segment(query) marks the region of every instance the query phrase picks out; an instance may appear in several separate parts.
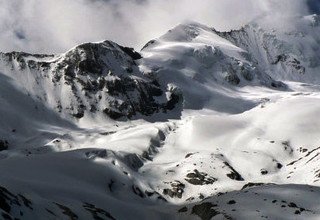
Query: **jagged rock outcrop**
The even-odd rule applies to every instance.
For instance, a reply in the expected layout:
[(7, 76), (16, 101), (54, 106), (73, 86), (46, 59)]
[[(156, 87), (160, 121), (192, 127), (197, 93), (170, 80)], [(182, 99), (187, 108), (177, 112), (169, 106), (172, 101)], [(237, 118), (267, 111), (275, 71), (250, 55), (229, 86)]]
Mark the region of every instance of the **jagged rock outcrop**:
[[(87, 43), (77, 46), (66, 53), (58, 56), (50, 55), (34, 55), (16, 52), (1, 54), (1, 61), (5, 63), (11, 73), (11, 78), (21, 77), (27, 80), (22, 82), (20, 86), (25, 87), (27, 93), (33, 97), (47, 103), (50, 107), (63, 114), (71, 115), (76, 118), (81, 118), (87, 115), (98, 113), (104, 114), (113, 119), (126, 118), (131, 118), (139, 114), (147, 116), (160, 112), (166, 112), (175, 108), (181, 100), (181, 96), (178, 91), (164, 85), (160, 85), (158, 81), (150, 75), (145, 75), (139, 70), (135, 60), (140, 59), (141, 55), (130, 48), (120, 46), (115, 43), (108, 41), (98, 43)], [(24, 85), (27, 81), (31, 82), (32, 86)]]

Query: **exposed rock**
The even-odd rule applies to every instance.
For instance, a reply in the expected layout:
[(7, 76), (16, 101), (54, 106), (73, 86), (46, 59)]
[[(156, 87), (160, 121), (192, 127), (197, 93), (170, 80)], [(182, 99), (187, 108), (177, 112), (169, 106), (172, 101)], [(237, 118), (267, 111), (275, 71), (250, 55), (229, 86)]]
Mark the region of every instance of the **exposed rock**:
[(182, 196), (184, 192), (185, 184), (184, 184), (179, 181), (175, 181), (171, 183), (171, 187), (173, 188), (169, 189), (164, 189), (163, 192), (164, 195), (167, 195), (172, 198), (182, 198)]
[(231, 200), (227, 202), (227, 204), (232, 205), (232, 204), (236, 204), (236, 201), (235, 200)]
[(261, 169), (261, 171), (260, 171), (262, 175), (267, 175), (268, 173), (269, 172), (265, 169)]
[(187, 212), (188, 210), (189, 209), (185, 206), (186, 207), (183, 207), (177, 211), (181, 213), (182, 212)]
[(142, 198), (143, 198), (147, 197), (145, 195), (139, 187), (135, 185), (132, 185), (132, 190), (134, 193), (135, 194)]
[(239, 181), (244, 181), (244, 180), (240, 174), (227, 162), (224, 162), (225, 165), (231, 169), (231, 173), (227, 174), (227, 176), (231, 179)]
[(266, 183), (256, 183), (250, 182), (246, 184), (242, 187), (241, 191), (242, 190), (244, 190), (244, 189), (253, 187), (260, 186), (264, 185)]
[(9, 148), (9, 144), (7, 140), (0, 140), (0, 151), (7, 150)]
[(28, 209), (29, 211), (33, 211), (33, 205), (31, 201), (26, 197), (21, 194), (16, 195), (4, 187), (0, 186), (0, 210), (2, 210), (2, 216), (6, 219), (16, 219), (14, 215), (16, 213), (20, 213), (16, 211), (19, 210), (21, 214), (23, 209), (24, 210)]
[(69, 208), (64, 205), (58, 203), (54, 203), (62, 210), (62, 212), (66, 217), (67, 215), (69, 219), (72, 220), (77, 220), (78, 218), (78, 216)]
[(127, 47), (119, 46), (121, 49), (122, 50), (134, 60), (137, 60), (142, 58), (141, 54), (133, 50), (135, 49)]
[(185, 180), (191, 184), (196, 185), (207, 185), (212, 184), (217, 181), (217, 179), (212, 177), (208, 176), (208, 174), (201, 172), (199, 172), (196, 168), (193, 173), (188, 173)]
[[(52, 93), (59, 94), (59, 90), (63, 89), (63, 97), (56, 97), (54, 101), (47, 104), (55, 103), (51, 107), (60, 113), (70, 115), (77, 119), (81, 119), (87, 114), (102, 112), (107, 116), (115, 120), (124, 119), (129, 119), (139, 115), (149, 116), (156, 113), (171, 111), (180, 103), (182, 103), (182, 96), (177, 89), (169, 87), (166, 91), (167, 85), (160, 85), (152, 74), (143, 74), (134, 61), (141, 58), (140, 54), (131, 48), (121, 46), (111, 41), (106, 41), (99, 43), (87, 43), (77, 46), (61, 56), (41, 55), (34, 55), (14, 52), (5, 54), (1, 53), (2, 59), (13, 65), (19, 65), (21, 69), (29, 68), (32, 72), (31, 79), (37, 82), (37, 87), (53, 84), (45, 88), (37, 88), (41, 90), (45, 89), (48, 94)], [(46, 100), (47, 96), (40, 97), (39, 94), (34, 94), (31, 90), (29, 95), (36, 99)]]
[(85, 203), (83, 206), (85, 210), (89, 211), (92, 215), (92, 217), (96, 220), (100, 220), (107, 219), (116, 220), (110, 213), (100, 208), (98, 208), (94, 205), (89, 203)]
[(212, 208), (217, 206), (216, 205), (209, 202), (205, 202), (198, 205), (193, 206), (192, 211), (191, 213), (198, 216), (199, 217), (203, 220), (210, 220), (215, 216), (221, 213)]
[(230, 73), (230, 72), (226, 74), (225, 79), (227, 82), (233, 85), (238, 85), (240, 83), (240, 79), (239, 78), (235, 73)]

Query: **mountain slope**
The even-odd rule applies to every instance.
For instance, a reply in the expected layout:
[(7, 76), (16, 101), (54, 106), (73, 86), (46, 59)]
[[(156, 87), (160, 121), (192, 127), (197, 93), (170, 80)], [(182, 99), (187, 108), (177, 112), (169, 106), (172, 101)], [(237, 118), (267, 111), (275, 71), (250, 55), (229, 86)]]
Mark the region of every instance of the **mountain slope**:
[[(143, 58), (140, 65), (143, 71), (157, 76), (162, 83), (170, 83), (181, 89), (184, 95), (184, 107), (188, 109), (197, 109), (206, 108), (218, 110), (228, 109), (228, 104), (232, 106), (234, 102), (240, 102), (239, 105), (247, 100), (237, 99), (237, 92), (235, 90), (240, 87), (249, 86), (256, 86), (260, 85), (272, 88), (284, 89), (287, 87), (282, 83), (274, 80), (268, 75), (261, 71), (248, 58), (248, 53), (244, 50), (236, 46), (229, 41), (217, 35), (214, 30), (205, 26), (195, 23), (188, 23), (179, 25), (158, 39), (150, 41), (142, 50)], [(236, 109), (232, 111), (240, 111), (247, 110), (246, 107), (239, 107), (239, 110)], [(224, 102), (224, 106), (220, 106), (216, 99)], [(253, 103), (248, 103), (251, 108)]]
[(253, 62), (256, 63), (259, 68), (275, 79), (293, 81), (312, 83), (319, 83), (320, 60), (319, 56), (320, 50), (319, 44), (320, 40), (319, 34), (320, 30), (320, 20), (319, 15), (309, 15), (309, 16), (290, 18), (290, 25), (283, 27), (270, 28), (271, 24), (266, 24), (260, 21), (249, 24), (245, 26), (240, 30), (236, 30), (229, 32), (217, 32), (218, 35), (229, 40), (249, 53)]
[[(47, 104), (48, 107), (65, 116), (70, 115), (80, 119), (85, 117), (93, 118), (91, 113), (105, 114), (113, 119), (117, 119), (124, 116), (130, 118), (139, 113), (143, 115), (149, 115), (155, 112), (168, 110), (173, 108), (177, 101), (166, 100), (165, 92), (171, 92), (166, 90), (162, 91), (157, 82), (151, 78), (145, 77), (139, 70), (134, 59), (141, 58), (139, 54), (133, 51), (129, 48), (122, 47), (112, 42), (106, 41), (99, 43), (89, 43), (77, 46), (66, 53), (58, 56), (36, 55), (15, 52), (11, 53), (1, 54), (2, 67), (5, 67), (1, 71), (10, 78), (14, 80), (29, 95), (33, 98)], [(157, 103), (155, 98), (164, 100), (164, 103)]]

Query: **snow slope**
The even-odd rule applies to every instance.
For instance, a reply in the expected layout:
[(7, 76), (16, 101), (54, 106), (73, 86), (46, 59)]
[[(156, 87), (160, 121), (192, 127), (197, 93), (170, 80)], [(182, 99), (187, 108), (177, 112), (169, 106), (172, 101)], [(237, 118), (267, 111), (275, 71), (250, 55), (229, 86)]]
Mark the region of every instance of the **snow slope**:
[[(268, 75), (261, 71), (259, 71), (255, 65), (247, 59), (247, 52), (233, 44), (229, 41), (217, 35), (214, 30), (205, 26), (195, 23), (188, 23), (179, 25), (158, 39), (150, 41), (142, 50), (142, 54), (144, 58), (140, 63), (143, 71), (157, 76), (162, 83), (166, 84), (170, 84), (181, 89), (184, 96), (184, 107), (190, 109), (197, 109), (208, 108), (218, 110), (237, 112), (247, 110), (246, 106), (240, 106), (244, 103), (249, 104), (252, 100), (240, 100), (234, 90), (249, 85), (254, 86), (261, 85), (273, 88), (284, 89), (287, 87), (282, 83), (274, 80)], [(233, 106), (235, 101), (239, 103), (239, 108), (235, 109)], [(228, 104), (231, 105), (232, 110), (228, 108)], [(219, 105), (223, 101), (223, 106)]]
[(187, 23), (179, 25), (157, 39), (150, 41), (139, 53), (110, 41), (82, 44), (60, 55), (35, 55), (18, 52), (0, 53), (0, 218), (7, 219), (232, 219), (320, 219), (320, 172), (319, 168), (320, 158), (320, 116), (319, 55), (318, 15), (298, 18), (294, 31), (289, 33), (283, 30), (269, 30), (267, 24), (249, 24), (240, 30), (229, 32), (221, 32), (197, 23)]

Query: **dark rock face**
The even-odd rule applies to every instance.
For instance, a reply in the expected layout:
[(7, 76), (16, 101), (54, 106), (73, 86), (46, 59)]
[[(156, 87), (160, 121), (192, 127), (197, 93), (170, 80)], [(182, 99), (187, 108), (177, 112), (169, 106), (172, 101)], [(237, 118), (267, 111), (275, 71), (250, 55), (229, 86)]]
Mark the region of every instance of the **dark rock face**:
[(189, 209), (185, 206), (178, 210), (179, 213), (187, 212), (188, 210)]
[[(95, 95), (105, 92), (110, 106), (106, 106), (101, 110), (112, 119), (118, 119), (122, 117), (130, 118), (138, 113), (145, 115), (151, 115), (165, 106), (155, 102), (154, 98), (163, 95), (163, 92), (157, 84), (150, 79), (142, 76), (133, 60), (141, 58), (138, 53), (129, 48), (122, 47), (112, 42), (105, 42), (101, 44), (84, 44), (66, 54), (66, 58), (62, 61), (58, 63), (58, 66), (55, 71), (59, 80), (64, 74), (64, 79), (71, 87), (75, 96), (80, 93), (78, 83), (82, 86), (81, 90), (86, 92), (89, 97)], [(76, 116), (83, 116), (82, 112), (86, 109), (86, 105), (82, 106), (78, 105), (78, 113)], [(98, 103), (100, 100), (96, 100)]]
[(69, 208), (61, 204), (57, 203), (55, 203), (61, 210), (63, 214), (69, 218), (71, 220), (76, 220), (80, 218)]
[[(110, 213), (100, 208), (98, 208), (94, 205), (89, 203), (85, 203), (83, 206), (84, 208), (92, 214), (93, 219), (98, 220), (103, 219), (107, 219), (116, 220)], [(102, 216), (104, 217), (99, 217)]]
[(135, 49), (127, 47), (119, 46), (121, 49), (122, 50), (132, 58), (133, 60), (137, 60), (142, 58), (141, 54), (133, 50)]
[(235, 200), (231, 200), (226, 203), (230, 205), (236, 204), (236, 201)]
[(0, 140), (0, 151), (7, 150), (9, 146), (9, 144), (7, 140)]
[[(4, 59), (7, 63), (12, 64), (11, 67), (12, 69), (13, 67), (13, 61), (17, 61), (17, 62), (19, 65), (19, 69), (22, 70), (27, 68), (31, 68), (41, 70), (45, 70), (49, 69), (50, 65), (50, 62), (44, 61), (40, 61), (38, 62), (34, 60), (37, 59), (41, 59), (46, 58), (51, 59), (49, 58), (54, 58), (54, 55), (36, 54), (31, 54), (23, 52), (17, 52), (1, 53), (0, 51), (0, 58)], [(27, 58), (34, 58), (32, 59), (25, 59)]]
[(284, 65), (288, 67), (290, 67), (296, 71), (297, 73), (301, 74), (305, 74), (306, 69), (304, 68), (306, 67), (302, 66), (300, 61), (293, 57), (287, 54), (279, 54), (281, 55), (277, 55), (275, 59), (272, 63), (274, 65), (280, 64)]
[(4, 211), (8, 213), (9, 213), (11, 209), (10, 202), (13, 199), (17, 199), (17, 197), (16, 197), (6, 189), (2, 187), (0, 189), (0, 208)]
[(22, 210), (28, 211), (32, 211), (33, 209), (33, 205), (31, 201), (27, 198), (24, 196), (20, 194), (14, 194), (4, 187), (0, 186), (0, 212), (3, 219), (15, 219), (12, 213), (17, 209), (20, 210), (20, 215), (23, 214)]
[(254, 183), (250, 182), (246, 184), (242, 187), (241, 191), (242, 190), (244, 190), (244, 189), (253, 187), (260, 186), (264, 185), (266, 183)]
[(236, 74), (232, 73), (228, 73), (225, 77), (225, 80), (232, 85), (238, 85), (240, 83), (240, 79), (239, 78)]
[(163, 190), (163, 194), (166, 195), (170, 196), (172, 198), (176, 198), (174, 197), (181, 198), (182, 198), (182, 196), (184, 192), (185, 185), (179, 181), (174, 181), (176, 182), (172, 182), (171, 185), (172, 188), (170, 189), (165, 189)]
[(207, 185), (212, 184), (217, 181), (217, 179), (212, 177), (208, 176), (208, 174), (201, 172), (195, 169), (193, 173), (188, 173), (185, 180), (191, 184), (196, 185)]
[[(17, 71), (29, 69), (30, 78), (33, 78), (40, 90), (43, 90), (50, 94), (61, 94), (61, 97), (55, 97), (55, 101), (51, 100), (50, 107), (55, 109), (57, 112), (67, 114), (72, 116), (76, 119), (82, 119), (86, 114), (99, 113), (103, 113), (107, 116), (115, 120), (122, 119), (129, 119), (137, 115), (149, 116), (156, 113), (171, 111), (182, 101), (182, 96), (178, 91), (166, 89), (166, 85), (160, 85), (152, 75), (144, 75), (139, 69), (135, 60), (142, 58), (140, 54), (131, 48), (121, 46), (110, 41), (106, 41), (101, 43), (86, 43), (78, 46), (64, 54), (59, 56), (47, 55), (34, 55), (16, 52), (5, 54), (1, 54), (0, 58), (9, 63)], [(45, 101), (49, 95), (45, 94), (41, 98), (38, 94), (34, 94), (35, 98)]]
[(244, 180), (240, 174), (227, 162), (224, 162), (225, 165), (229, 168), (230, 168), (231, 172), (226, 175), (231, 179), (239, 181), (244, 181)]
[(157, 40), (151, 40), (144, 46), (143, 46), (142, 50), (146, 49), (147, 48), (151, 45), (157, 42), (155, 41)]
[(138, 186), (134, 185), (132, 185), (132, 189), (133, 193), (142, 198), (145, 198), (146, 196), (143, 192)]
[(0, 219), (10, 220), (19, 219), (38, 219), (39, 217), (38, 212), (43, 214), (42, 219), (68, 219), (72, 220), (83, 219), (77, 211), (80, 209), (82, 209), (93, 217), (89, 219), (109, 219), (114, 220), (116, 219), (110, 212), (95, 205), (90, 203), (84, 203), (75, 209), (74, 205), (72, 208), (65, 204), (45, 200), (40, 203), (33, 200), (21, 194), (18, 194), (8, 190), (7, 188), (0, 186)]
[(209, 220), (213, 218), (215, 216), (221, 213), (217, 211), (212, 208), (217, 206), (216, 205), (209, 202), (206, 202), (204, 203), (197, 205), (195, 205), (192, 209), (192, 214), (196, 215), (201, 218), (199, 219), (205, 220)]

